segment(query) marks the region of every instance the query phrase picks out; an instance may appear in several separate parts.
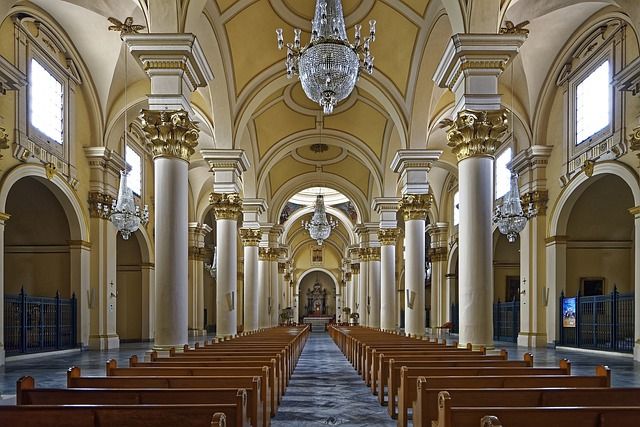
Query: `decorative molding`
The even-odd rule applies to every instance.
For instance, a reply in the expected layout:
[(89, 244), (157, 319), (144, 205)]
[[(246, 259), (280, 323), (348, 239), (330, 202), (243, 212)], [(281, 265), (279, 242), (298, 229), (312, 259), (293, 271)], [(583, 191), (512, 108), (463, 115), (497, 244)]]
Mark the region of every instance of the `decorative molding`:
[(508, 117), (505, 109), (491, 111), (481, 111), (465, 110), (458, 112), (457, 116), (455, 120), (446, 119), (441, 122), (440, 126), (449, 128), (447, 132), (448, 146), (452, 147), (452, 151), (456, 155), (458, 162), (471, 157), (493, 157), (501, 144), (500, 140), (508, 128)]
[(505, 20), (505, 26), (500, 28), (499, 34), (517, 34), (528, 35), (530, 31), (524, 27), (528, 25), (531, 21), (526, 20), (518, 24), (514, 25), (512, 21)]
[(27, 76), (0, 54), (0, 94), (5, 95), (8, 90), (17, 90), (26, 85), (27, 83)]
[(240, 234), (242, 242), (245, 247), (251, 246), (255, 247), (259, 246), (260, 240), (261, 242), (262, 233), (260, 229), (244, 228), (240, 228)]
[(596, 161), (611, 160), (618, 159), (628, 152), (629, 148), (624, 138), (619, 138), (618, 143), (613, 135), (601, 142), (594, 145), (579, 155), (568, 162), (567, 167), (567, 174), (563, 175), (559, 178), (561, 187), (565, 187), (574, 176), (581, 172), (589, 172), (588, 168), (590, 168), (589, 164), (595, 163)]
[(378, 237), (381, 245), (386, 246), (392, 245), (395, 246), (400, 235), (400, 228), (381, 228), (378, 232)]
[(446, 246), (444, 247), (433, 247), (429, 249), (428, 254), (432, 262), (437, 262), (446, 261), (447, 259), (447, 248)]
[[(99, 192), (95, 192), (91, 191), (93, 192), (89, 192), (88, 202), (90, 217), (92, 218), (109, 219), (112, 204), (115, 199), (111, 196), (107, 194)], [(108, 206), (108, 210), (104, 210), (104, 206)]]
[(555, 235), (557, 236), (552, 236), (545, 238), (545, 243), (546, 245), (557, 244), (565, 244), (569, 241), (568, 236), (562, 235)]
[(238, 193), (211, 193), (209, 200), (213, 208), (216, 220), (226, 219), (231, 220), (237, 220), (242, 211), (242, 200)]
[(278, 248), (265, 248), (261, 247), (260, 249), (259, 247), (259, 260), (264, 261), (268, 261), (272, 262), (274, 261), (278, 261), (278, 260), (280, 256), (280, 249)]
[(148, 138), (154, 158), (163, 157), (169, 157), (178, 158), (188, 162), (198, 143), (199, 129), (189, 117), (188, 113), (184, 110), (179, 110), (171, 111), (167, 110), (161, 111), (143, 109), (139, 116), (145, 136)]
[(367, 261), (380, 261), (381, 257), (381, 254), (380, 247), (368, 247), (370, 248), (366, 248), (367, 257)]
[(638, 206), (628, 209), (629, 213), (635, 217), (638, 218), (640, 218), (640, 206)]
[(360, 273), (360, 263), (352, 263), (351, 266), (351, 272), (354, 276), (355, 275)]
[(629, 134), (629, 148), (633, 151), (638, 153), (636, 153), (640, 158), (640, 126), (635, 128), (634, 128), (631, 134)]
[(532, 205), (536, 216), (542, 216), (546, 215), (546, 211), (548, 202), (548, 190), (538, 190), (536, 191), (532, 191), (521, 195), (521, 202), (523, 206), (527, 206)]
[(0, 225), (5, 225), (6, 222), (11, 218), (11, 214), (0, 212)]
[(405, 221), (412, 220), (424, 220), (427, 218), (428, 210), (430, 209), (433, 197), (431, 194), (408, 194), (403, 196), (399, 207), (402, 212)]

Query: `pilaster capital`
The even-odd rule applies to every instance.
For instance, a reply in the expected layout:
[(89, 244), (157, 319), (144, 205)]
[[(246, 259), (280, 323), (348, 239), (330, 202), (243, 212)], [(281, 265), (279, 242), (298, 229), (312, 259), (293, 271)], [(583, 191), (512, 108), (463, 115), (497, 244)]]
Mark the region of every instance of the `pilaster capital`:
[(188, 250), (188, 258), (191, 260), (200, 261), (204, 261), (208, 259), (209, 259), (209, 257), (207, 253), (208, 252), (206, 248), (198, 246), (195, 246), (189, 245)]
[(90, 216), (92, 218), (108, 219), (110, 216), (110, 209), (105, 211), (104, 206), (111, 207), (115, 198), (107, 194), (100, 192), (90, 191), (88, 195), (88, 204)]
[(457, 158), (458, 162), (471, 157), (489, 157), (493, 158), (494, 154), (501, 144), (500, 140), (508, 128), (508, 122), (506, 110), (483, 111), (464, 110), (459, 112), (455, 120), (446, 119), (441, 122), (441, 126), (448, 127), (447, 134), (448, 144)]
[(278, 262), (278, 273), (281, 274), (285, 274), (286, 268), (286, 264), (282, 262)]
[(613, 83), (618, 91), (630, 91), (635, 96), (640, 94), (640, 57), (638, 57), (630, 63), (613, 77)]
[(447, 251), (447, 241), (448, 223), (442, 222), (435, 222), (437, 223), (430, 224), (425, 228), (430, 237), (431, 243), (431, 248), (444, 248), (445, 255)]
[(523, 206), (527, 206), (531, 205), (534, 209), (535, 215), (533, 216), (542, 216), (546, 215), (546, 212), (548, 200), (548, 190), (537, 190), (528, 192), (521, 195), (521, 202)]
[(1, 212), (0, 213), (0, 226), (4, 226), (7, 221), (11, 218), (11, 215), (7, 213)]
[(367, 249), (366, 247), (367, 255), (367, 260), (370, 261), (380, 261), (381, 257), (381, 252), (380, 247), (368, 247)]
[(244, 150), (236, 149), (201, 149), (200, 151), (204, 159), (209, 165), (214, 175), (214, 191), (227, 193), (240, 192), (242, 188), (242, 174), (248, 170), (250, 164)]
[(104, 193), (112, 198), (117, 195), (120, 176), (120, 171), (125, 169), (126, 163), (123, 157), (117, 152), (106, 147), (84, 147), (85, 158), (87, 158), (90, 170), (90, 191)]
[(437, 262), (446, 261), (447, 259), (447, 246), (443, 247), (439, 246), (441, 247), (433, 247), (429, 249), (428, 253), (430, 258), (432, 262)]
[(631, 134), (629, 134), (629, 148), (633, 151), (635, 151), (638, 155), (640, 158), (640, 126), (634, 128)]
[(430, 194), (405, 194), (400, 203), (400, 208), (403, 213), (404, 221), (413, 220), (426, 220), (428, 212), (430, 208), (433, 196)]
[(160, 157), (166, 157), (177, 158), (188, 162), (198, 143), (199, 129), (190, 118), (186, 110), (147, 110), (143, 109), (139, 116), (143, 130), (148, 140), (153, 153), (154, 159)]
[[(9, 137), (7, 133), (5, 132), (5, 128), (1, 127), (0, 128), (0, 149), (8, 149), (9, 147), (8, 139)], [(2, 155), (0, 155), (0, 160), (2, 157)]]
[(378, 232), (378, 237), (381, 245), (386, 246), (395, 246), (400, 235), (400, 228), (380, 228)]
[(547, 246), (559, 244), (564, 244), (565, 246), (568, 242), (568, 236), (564, 235), (555, 235), (557, 236), (552, 236), (545, 238), (545, 243)]
[(378, 213), (380, 217), (380, 228), (392, 228), (397, 226), (396, 214), (397, 214), (400, 198), (396, 197), (382, 197), (378, 198), (375, 198), (372, 203), (372, 209)]
[(260, 228), (259, 218), (268, 208), (266, 201), (263, 199), (246, 199), (246, 197), (243, 201), (243, 227), (250, 228)]
[(352, 263), (351, 266), (351, 272), (353, 275), (361, 273), (360, 272), (360, 264), (358, 263)]
[(211, 193), (209, 201), (213, 208), (216, 220), (226, 219), (231, 220), (237, 220), (242, 211), (242, 200), (238, 193)]
[(23, 73), (9, 61), (0, 55), (0, 94), (5, 95), (7, 90), (17, 90), (26, 85), (28, 80), (25, 74)]
[(212, 231), (212, 227), (207, 224), (202, 224), (197, 222), (193, 222), (188, 224), (188, 228), (189, 246), (204, 248), (205, 245), (204, 240), (205, 236)]
[(243, 246), (247, 247), (251, 246), (258, 247), (261, 239), (262, 233), (260, 229), (244, 228), (240, 228), (240, 234)]
[(130, 52), (150, 78), (157, 76), (165, 76), (169, 74), (179, 75), (193, 93), (197, 88), (206, 86), (214, 77), (205, 55), (195, 35), (188, 33), (171, 34), (165, 33), (147, 33), (145, 34), (128, 34), (123, 36), (123, 40), (128, 47)]
[(631, 208), (628, 210), (630, 214), (634, 216), (635, 219), (640, 219), (640, 206), (636, 206), (636, 207)]
[(545, 190), (546, 184), (546, 175), (545, 170), (547, 166), (553, 147), (540, 145), (534, 145), (521, 151), (514, 156), (511, 162), (511, 169), (520, 176), (520, 181), (524, 183), (520, 188), (521, 192), (532, 191)]
[(390, 165), (391, 169), (396, 173), (400, 174), (400, 181), (403, 194), (408, 194), (427, 193), (429, 189), (428, 185), (427, 176), (429, 171), (442, 154), (442, 150), (404, 149), (397, 151)]
[(269, 262), (278, 261), (280, 254), (280, 249), (278, 248), (265, 248), (261, 247), (260, 249), (259, 247), (259, 259), (262, 261), (271, 261)]

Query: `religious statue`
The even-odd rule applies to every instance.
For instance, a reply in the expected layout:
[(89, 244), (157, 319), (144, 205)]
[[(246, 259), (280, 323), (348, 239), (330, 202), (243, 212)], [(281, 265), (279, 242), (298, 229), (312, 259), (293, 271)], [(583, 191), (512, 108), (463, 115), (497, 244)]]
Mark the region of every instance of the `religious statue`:
[(326, 315), (327, 313), (327, 306), (326, 301), (327, 297), (327, 293), (326, 289), (323, 289), (320, 283), (316, 281), (312, 289), (307, 290), (307, 315), (317, 316)]

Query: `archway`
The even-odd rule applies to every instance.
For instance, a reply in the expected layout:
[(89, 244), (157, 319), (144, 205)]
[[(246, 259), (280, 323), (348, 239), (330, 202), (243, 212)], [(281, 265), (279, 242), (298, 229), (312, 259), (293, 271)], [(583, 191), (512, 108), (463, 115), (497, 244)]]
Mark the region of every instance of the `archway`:
[(144, 287), (142, 266), (143, 262), (142, 257), (141, 243), (139, 239), (140, 232), (136, 231), (127, 241), (120, 236), (117, 237), (116, 262), (117, 307), (116, 312), (116, 330), (121, 342), (138, 342), (144, 340), (142, 324), (144, 305), (148, 307), (149, 301), (143, 299)]
[(306, 271), (299, 278), (296, 288), (298, 291), (298, 321), (302, 322), (303, 318), (309, 316), (324, 316), (336, 318), (338, 308), (336, 304), (336, 293), (339, 288), (337, 280), (331, 272), (322, 268), (314, 268)]

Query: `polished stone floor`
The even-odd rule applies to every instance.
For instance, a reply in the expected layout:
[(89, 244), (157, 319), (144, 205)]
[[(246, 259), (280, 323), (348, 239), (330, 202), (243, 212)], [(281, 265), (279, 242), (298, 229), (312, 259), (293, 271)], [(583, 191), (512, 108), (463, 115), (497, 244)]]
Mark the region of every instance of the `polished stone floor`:
[(350, 426), (395, 426), (396, 422), (389, 417), (385, 407), (380, 406), (351, 365), (326, 333), (312, 333), (299, 360), (281, 405), (276, 416), (272, 421), (274, 427), (333, 425)]

